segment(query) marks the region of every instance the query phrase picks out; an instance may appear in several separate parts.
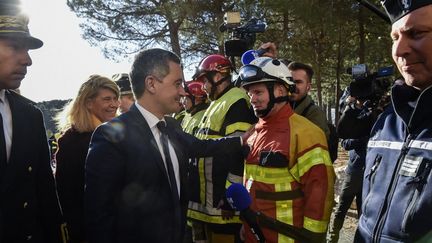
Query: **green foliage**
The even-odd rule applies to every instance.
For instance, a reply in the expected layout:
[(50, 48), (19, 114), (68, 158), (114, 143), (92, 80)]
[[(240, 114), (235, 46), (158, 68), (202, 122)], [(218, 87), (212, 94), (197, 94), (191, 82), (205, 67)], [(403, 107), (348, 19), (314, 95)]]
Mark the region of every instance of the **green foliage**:
[(48, 132), (48, 130), (54, 133), (58, 132), (56, 126), (54, 119), (58, 112), (60, 112), (64, 107), (70, 100), (52, 100), (50, 101), (45, 101), (37, 103), (36, 106), (42, 111), (44, 119), (46, 129)]

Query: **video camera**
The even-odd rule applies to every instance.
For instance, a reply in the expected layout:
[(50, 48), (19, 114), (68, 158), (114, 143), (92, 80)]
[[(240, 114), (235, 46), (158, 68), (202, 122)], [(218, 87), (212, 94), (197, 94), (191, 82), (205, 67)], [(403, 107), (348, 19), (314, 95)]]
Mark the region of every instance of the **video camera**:
[(370, 102), (369, 106), (376, 106), (383, 96), (385, 96), (389, 89), (391, 85), (391, 81), (386, 77), (393, 75), (395, 67), (391, 66), (379, 68), (377, 72), (371, 73), (369, 71), (366, 64), (357, 64), (352, 67), (347, 69), (347, 73), (352, 75), (353, 81), (349, 85), (350, 92), (350, 96), (354, 97), (360, 101), (368, 101)]
[(251, 19), (242, 25), (241, 22), (240, 12), (227, 12), (224, 16), (224, 23), (218, 28), (222, 32), (228, 31), (227, 32), (231, 33), (231, 39), (224, 43), (225, 53), (226, 56), (241, 56), (243, 53), (252, 48), (256, 40), (256, 33), (260, 33), (265, 32), (267, 25), (254, 18)]

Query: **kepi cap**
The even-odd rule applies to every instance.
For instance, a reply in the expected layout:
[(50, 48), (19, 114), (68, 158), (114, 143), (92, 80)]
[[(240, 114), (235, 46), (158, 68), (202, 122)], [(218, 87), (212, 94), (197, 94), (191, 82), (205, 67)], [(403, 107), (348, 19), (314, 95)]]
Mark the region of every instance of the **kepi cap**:
[(130, 81), (129, 75), (126, 73), (120, 73), (112, 76), (114, 82), (119, 86), (120, 90), (120, 95), (123, 95), (132, 94), (131, 86)]
[(30, 35), (28, 27), (29, 20), (27, 16), (20, 12), (19, 8), (18, 3), (12, 1), (7, 3), (3, 2), (0, 3), (0, 38), (7, 38), (20, 39), (26, 42), (29, 49), (37, 49), (42, 47), (43, 43), (41, 40)]
[(392, 24), (394, 23), (401, 18), (413, 11), (420, 8), (430, 4), (432, 4), (432, 0), (382, 0), (381, 3), (386, 11), (390, 19)]

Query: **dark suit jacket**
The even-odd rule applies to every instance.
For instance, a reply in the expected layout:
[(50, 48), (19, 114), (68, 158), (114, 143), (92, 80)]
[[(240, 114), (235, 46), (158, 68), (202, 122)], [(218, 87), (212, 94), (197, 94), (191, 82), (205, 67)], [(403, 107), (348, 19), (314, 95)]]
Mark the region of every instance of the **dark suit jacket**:
[(13, 126), (13, 134), (10, 158), (6, 170), (0, 172), (0, 226), (2, 233), (0, 237), (0, 242), (5, 242), (9, 243), (18, 242), (35, 242), (39, 243), (56, 242), (60, 242), (60, 228), (61, 216), (60, 209), (56, 192), (53, 173), (50, 164), (50, 157), (46, 134), (41, 111), (34, 106), (33, 102), (11, 91), (6, 90), (6, 96), (9, 102), (12, 114)]
[[(169, 137), (178, 157), (180, 173), (180, 202), (174, 202), (165, 168), (154, 137), (146, 121), (134, 104), (130, 111), (97, 128), (93, 135), (86, 163), (86, 175), (85, 208), (87, 232), (90, 243), (99, 242), (121, 242), (152, 242), (165, 243), (181, 242), (186, 220), (186, 212), (188, 200), (186, 187), (188, 158), (211, 155), (241, 149), (239, 138), (229, 138), (211, 141), (202, 141), (183, 132), (178, 122), (172, 118), (166, 117), (169, 133)], [(181, 219), (175, 217), (177, 208), (181, 210)]]
[(72, 242), (81, 242), (85, 240), (84, 219), (84, 174), (85, 162), (88, 150), (92, 132), (85, 132), (81, 133), (73, 128), (69, 128), (58, 140), (58, 150), (55, 157), (56, 159), (56, 178), (58, 194), (63, 211), (64, 218), (68, 225), (69, 235)]

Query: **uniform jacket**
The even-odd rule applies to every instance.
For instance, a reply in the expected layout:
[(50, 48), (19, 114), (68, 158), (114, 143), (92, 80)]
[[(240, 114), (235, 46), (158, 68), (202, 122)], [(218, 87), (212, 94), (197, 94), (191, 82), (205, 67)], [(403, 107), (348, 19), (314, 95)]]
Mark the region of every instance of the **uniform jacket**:
[[(245, 186), (249, 190), (252, 200), (251, 209), (272, 218), (296, 227), (300, 230), (304, 230), (311, 239), (324, 239), (333, 204), (333, 188), (335, 175), (328, 151), (325, 136), (322, 130), (305, 118), (293, 112), (288, 103), (274, 115), (259, 121), (255, 127), (255, 131), (248, 140), (248, 144), (251, 149), (246, 159), (245, 172)], [(293, 242), (295, 241), (279, 233), (259, 223), (267, 242)], [(255, 238), (246, 225), (246, 242), (256, 242)]]
[[(244, 157), (241, 151), (236, 153), (226, 153), (216, 156), (211, 156), (199, 159), (198, 163), (194, 162), (191, 167), (190, 178), (191, 195), (188, 214), (188, 217), (204, 222), (217, 224), (240, 223), (238, 216), (228, 220), (223, 220), (221, 216), (221, 210), (217, 209), (219, 201), (225, 198), (225, 194), (226, 186), (233, 182), (241, 183), (243, 172), (243, 165)], [(212, 101), (206, 110), (199, 124), (195, 136), (201, 139), (216, 138), (235, 135), (246, 131), (256, 119), (252, 112), (246, 92), (236, 87), (228, 87), (218, 99)], [(229, 205), (224, 205), (229, 208)]]
[[(176, 152), (179, 161), (180, 183), (180, 202), (173, 199), (169, 182), (163, 160), (159, 151), (154, 137), (145, 119), (134, 104), (129, 111), (114, 119), (98, 127), (95, 131), (91, 140), (89, 153), (86, 162), (86, 172), (85, 209), (87, 232), (90, 243), (99, 242), (107, 243), (114, 242), (122, 243), (127, 242), (150, 242), (164, 243), (181, 242), (183, 231), (185, 227), (185, 219), (188, 197), (186, 185), (187, 177), (187, 165), (189, 157), (204, 156), (220, 153), (234, 149), (241, 149), (239, 137), (229, 138), (216, 141), (202, 141), (182, 131), (180, 125), (172, 118), (166, 117), (170, 141)], [(181, 218), (176, 217), (176, 210), (181, 210)]]
[(373, 128), (368, 145), (363, 191), (363, 213), (359, 221), (355, 242), (413, 242), (419, 240), (432, 230), (432, 222), (430, 218), (432, 211), (432, 111), (430, 107), (432, 103), (432, 86), (422, 92), (404, 84), (392, 87), (392, 104), (379, 118)]
[(41, 243), (60, 242), (60, 235), (61, 215), (55, 185), (53, 173), (50, 164), (50, 154), (41, 111), (35, 107), (33, 102), (11, 91), (6, 90), (6, 96), (9, 102), (12, 115), (13, 130), (11, 152), (9, 160), (5, 171), (0, 171), (0, 233), (0, 242), (4, 243), (27, 242)]
[(181, 123), (181, 125), (184, 131), (192, 135), (195, 135), (195, 133), (200, 122), (205, 112), (205, 111), (209, 104), (207, 103), (202, 103), (193, 108), (191, 112), (186, 112), (184, 117)]
[(68, 225), (70, 238), (75, 242), (80, 242), (86, 239), (85, 237), (84, 222), (84, 167), (92, 132), (85, 132), (81, 133), (71, 127), (58, 139), (58, 150), (55, 156), (56, 160), (56, 179), (59, 198), (62, 206), (64, 218)]
[[(323, 130), (325, 134), (327, 139), (328, 139), (330, 135), (330, 131), (327, 122), (326, 114), (324, 112), (320, 107), (316, 105), (309, 95), (306, 95), (302, 100), (297, 103), (293, 104), (294, 112), (303, 116)], [(306, 114), (303, 114), (305, 110), (306, 110)]]

